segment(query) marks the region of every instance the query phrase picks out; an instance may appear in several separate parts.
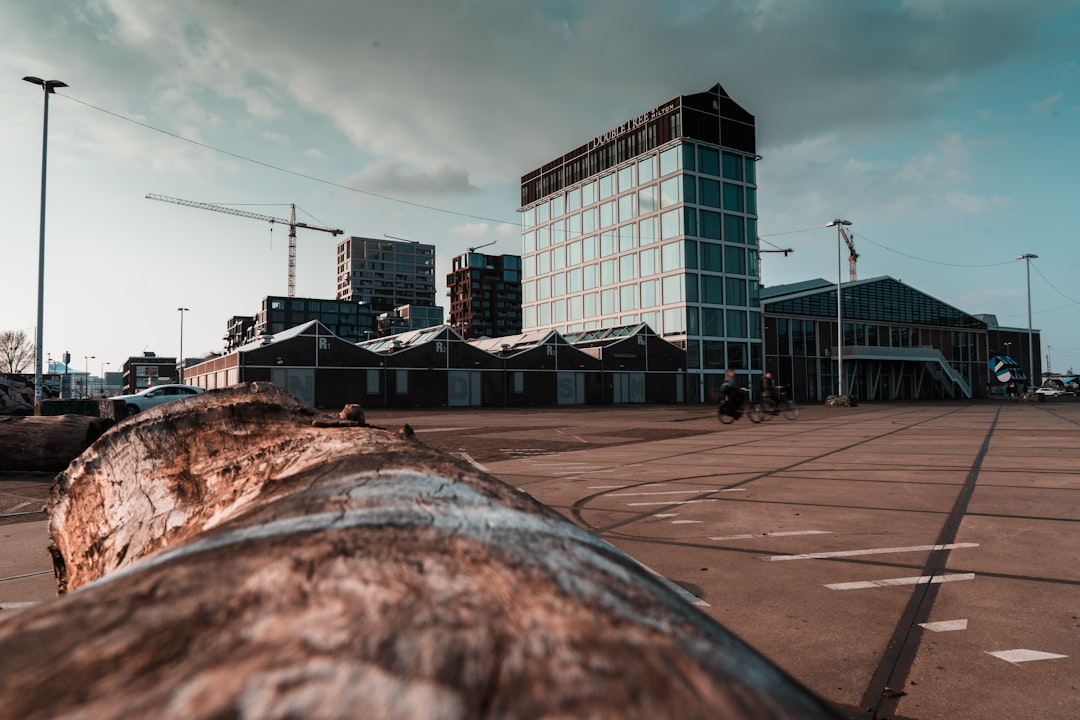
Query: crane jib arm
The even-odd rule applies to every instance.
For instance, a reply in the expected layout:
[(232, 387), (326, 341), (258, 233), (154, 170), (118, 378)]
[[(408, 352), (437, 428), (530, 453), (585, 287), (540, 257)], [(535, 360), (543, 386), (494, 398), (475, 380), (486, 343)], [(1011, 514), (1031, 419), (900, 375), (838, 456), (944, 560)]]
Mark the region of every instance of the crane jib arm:
[(183, 206), (214, 211), (237, 216), (290, 226), (290, 228), (301, 228), (326, 232), (336, 236), (344, 233), (342, 229), (327, 228), (294, 221), (289, 219), (281, 218), (219, 205), (176, 198), (149, 193), (145, 198), (176, 204)]
[(296, 205), (292, 205), (292, 219), (285, 219), (213, 204), (163, 196), (150, 193), (145, 198), (201, 209), (209, 210), (257, 220), (289, 226), (288, 259), (288, 279), (287, 283), (288, 297), (295, 297), (296, 228), (300, 228), (325, 232), (335, 236), (343, 234), (343, 230), (339, 229), (321, 227), (297, 222), (295, 218), (296, 214)]

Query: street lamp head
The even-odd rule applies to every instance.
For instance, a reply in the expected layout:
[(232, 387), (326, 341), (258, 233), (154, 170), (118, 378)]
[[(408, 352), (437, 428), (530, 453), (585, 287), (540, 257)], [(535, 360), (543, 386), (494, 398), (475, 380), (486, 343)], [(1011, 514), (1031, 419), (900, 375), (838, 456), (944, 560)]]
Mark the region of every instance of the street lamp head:
[(22, 80), (41, 86), (46, 93), (54, 93), (56, 88), (69, 86), (65, 83), (58, 80), (43, 80), (40, 78), (33, 76), (25, 76)]
[(839, 219), (834, 219), (827, 223), (825, 227), (844, 226), (849, 226), (853, 223), (850, 221)]
[(1028, 253), (1026, 254), (1018, 255), (1015, 259), (1037, 259), (1039, 256), (1035, 254)]
[(183, 312), (190, 311), (190, 309), (185, 307), (181, 307), (177, 308), (178, 313), (179, 312)]

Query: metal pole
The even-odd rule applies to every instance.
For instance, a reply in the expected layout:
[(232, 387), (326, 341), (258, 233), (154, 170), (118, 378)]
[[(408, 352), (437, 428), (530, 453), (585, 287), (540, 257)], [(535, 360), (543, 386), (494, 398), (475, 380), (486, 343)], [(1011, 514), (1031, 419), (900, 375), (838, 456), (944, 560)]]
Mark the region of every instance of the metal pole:
[(63, 81), (53, 80), (46, 81), (32, 76), (25, 76), (23, 80), (42, 86), (44, 98), (42, 148), (42, 158), (39, 229), (39, 256), (37, 302), (37, 317), (35, 337), (35, 409), (42, 399), (43, 304), (44, 290), (45, 227), (46, 211), (46, 179), (49, 95), (54, 93), (56, 87), (68, 87)]
[(183, 331), (184, 313), (190, 310), (185, 307), (176, 308), (180, 314), (180, 348), (178, 368), (178, 380), (179, 384), (183, 384), (184, 380), (184, 372), (185, 366), (183, 352)]
[(89, 368), (89, 359), (96, 359), (96, 356), (84, 356), (84, 363), (86, 376), (84, 380), (83, 389), (83, 399), (90, 397)]
[(837, 369), (838, 395), (844, 395), (843, 368), (843, 353), (844, 335), (842, 325), (842, 299), (841, 295), (842, 271), (841, 255), (842, 257), (840, 232), (841, 225), (837, 224), (837, 331), (838, 344), (837, 347)]
[(841, 230), (842, 226), (851, 226), (851, 221), (835, 219), (827, 223), (826, 227), (836, 226), (837, 230), (837, 347), (837, 395), (844, 395), (843, 370), (843, 350), (844, 336), (842, 324), (842, 299), (841, 295), (842, 273), (842, 258), (841, 247), (842, 241)]
[(1034, 385), (1034, 377), (1035, 371), (1033, 345), (1032, 316), (1030, 278), (1030, 260), (1038, 258), (1036, 254), (1027, 253), (1016, 257), (1019, 259), (1024, 259), (1026, 263), (1027, 295), (1028, 325), (1029, 361), (1028, 376), (1028, 382), (1029, 386)]

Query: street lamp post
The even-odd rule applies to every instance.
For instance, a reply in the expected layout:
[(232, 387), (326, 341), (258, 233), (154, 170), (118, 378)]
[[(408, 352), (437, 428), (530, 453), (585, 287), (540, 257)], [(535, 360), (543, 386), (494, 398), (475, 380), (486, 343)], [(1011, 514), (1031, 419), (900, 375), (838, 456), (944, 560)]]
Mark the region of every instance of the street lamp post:
[(39, 254), (36, 333), (35, 342), (35, 406), (41, 402), (42, 397), (43, 302), (44, 294), (45, 223), (46, 213), (46, 183), (48, 120), (49, 96), (59, 87), (68, 87), (64, 82), (57, 80), (45, 80), (32, 76), (27, 76), (22, 79), (42, 87), (44, 96), (44, 105), (42, 143), (42, 159), (39, 232)]
[(104, 370), (105, 366), (109, 365), (110, 363), (106, 361), (102, 361), (100, 368), (100, 379), (101, 395), (105, 397), (105, 381)]
[(1034, 362), (1031, 301), (1030, 274), (1030, 261), (1039, 257), (1035, 254), (1028, 253), (1017, 256), (1017, 259), (1024, 259), (1026, 263), (1027, 289), (1028, 329), (1029, 360), (1028, 377), (1028, 382), (1029, 386), (1033, 384), (1035, 369)]
[(90, 396), (89, 377), (89, 359), (96, 359), (96, 356), (84, 356), (84, 364), (86, 375), (83, 387), (83, 397), (86, 398)]
[(180, 314), (180, 351), (178, 371), (178, 382), (183, 385), (184, 379), (184, 371), (183, 340), (183, 331), (184, 313), (190, 311), (189, 308), (184, 307), (180, 307), (176, 309)]
[(842, 236), (842, 227), (852, 225), (851, 221), (839, 219), (835, 219), (827, 223), (826, 227), (837, 227), (837, 264), (838, 268), (837, 279), (837, 379), (838, 395), (844, 395), (843, 370), (843, 347), (844, 337), (842, 323), (842, 301), (841, 294), (842, 272), (842, 256), (841, 252)]

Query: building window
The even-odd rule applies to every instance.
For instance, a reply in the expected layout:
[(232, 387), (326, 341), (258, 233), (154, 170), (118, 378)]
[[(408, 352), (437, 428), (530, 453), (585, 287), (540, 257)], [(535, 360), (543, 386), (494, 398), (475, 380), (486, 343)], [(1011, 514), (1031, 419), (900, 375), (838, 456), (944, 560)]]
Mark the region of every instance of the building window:
[(719, 305), (723, 304), (723, 280), (722, 276), (705, 275), (701, 275), (701, 302), (706, 303)]
[(657, 194), (657, 185), (650, 185), (638, 191), (638, 212), (643, 215), (653, 212), (658, 209)]
[(609, 198), (614, 194), (614, 179), (615, 177), (613, 173), (602, 176), (599, 180), (599, 199), (602, 200)]
[(644, 245), (656, 242), (659, 238), (657, 230), (657, 217), (650, 217), (641, 220), (638, 224), (638, 241), (640, 245)]
[(643, 281), (640, 285), (640, 303), (642, 308), (656, 307), (659, 303), (658, 281), (654, 280)]
[(600, 205), (600, 228), (606, 228), (611, 226), (616, 223), (615, 212), (615, 202), (607, 202)]
[(727, 315), (728, 329), (728, 338), (743, 338), (748, 337), (746, 330), (746, 312), (743, 310), (729, 310)]
[(657, 254), (655, 249), (640, 250), (639, 257), (639, 268), (641, 277), (647, 277), (657, 273), (658, 269), (656, 259)]
[[(747, 282), (740, 278), (726, 277), (725, 280), (727, 304), (734, 306), (747, 306), (746, 293), (746, 288)], [(739, 335), (742, 337), (746, 335)]]
[(723, 205), (724, 209), (738, 212), (743, 212), (745, 209), (743, 195), (743, 187), (729, 183), (723, 183)]
[(703, 307), (701, 310), (701, 335), (715, 337), (724, 337), (724, 312), (721, 308)]
[(566, 208), (567, 212), (574, 212), (581, 208), (581, 193), (580, 188), (573, 188), (566, 193)]
[(698, 182), (698, 205), (718, 209), (721, 207), (720, 194), (720, 182), (716, 180), (702, 177)]
[(719, 156), (719, 152), (715, 149), (701, 146), (698, 150), (698, 164), (697, 171), (702, 174), (712, 175), (712, 176), (720, 177)]
[(572, 239), (578, 237), (582, 234), (582, 226), (581, 215), (577, 213), (567, 216), (567, 222), (568, 238)]
[(662, 272), (668, 272), (683, 269), (683, 253), (684, 247), (682, 242), (672, 242), (662, 246), (661, 252)]
[(680, 210), (676, 209), (661, 214), (661, 237), (665, 240), (671, 239), (683, 235), (682, 222), (682, 214)]
[(680, 151), (682, 146), (677, 145), (664, 150), (659, 154), (660, 172), (661, 177), (668, 175), (680, 169)]
[(680, 334), (686, 331), (686, 312), (681, 308), (671, 308), (663, 311), (663, 334), (667, 335), (672, 334)]
[(598, 243), (598, 239), (595, 235), (584, 238), (582, 241), (582, 261), (586, 262), (594, 260), (598, 257), (597, 253)]
[(655, 155), (649, 155), (638, 162), (638, 183), (645, 183), (656, 179), (656, 161), (657, 159)]
[(608, 289), (600, 291), (601, 309), (601, 315), (609, 315), (615, 313), (618, 309), (615, 304), (616, 300), (615, 289)]
[(676, 176), (663, 181), (659, 184), (660, 198), (660, 207), (665, 208), (677, 204), (682, 201), (681, 191), (682, 185), (682, 181), (680, 177)]
[(727, 152), (722, 153), (723, 169), (723, 177), (728, 180), (743, 181), (743, 157)]
[(581, 185), (581, 203), (582, 207), (586, 207), (596, 202), (596, 181), (591, 181)]
[(684, 275), (672, 275), (663, 278), (662, 282), (663, 304), (668, 305), (684, 302)]

